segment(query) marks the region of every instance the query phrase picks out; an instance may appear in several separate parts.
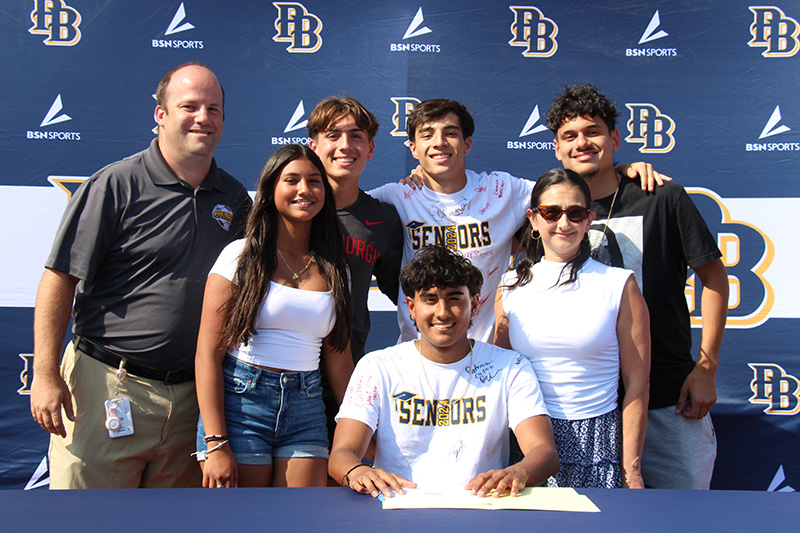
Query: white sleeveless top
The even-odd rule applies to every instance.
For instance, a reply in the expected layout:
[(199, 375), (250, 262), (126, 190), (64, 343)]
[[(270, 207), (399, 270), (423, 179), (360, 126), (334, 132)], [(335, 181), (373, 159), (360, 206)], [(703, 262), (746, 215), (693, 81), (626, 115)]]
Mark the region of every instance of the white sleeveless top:
[[(331, 331), (335, 322), (333, 299), (331, 292), (311, 291), (292, 288), (270, 281), (269, 291), (259, 310), (255, 323), (256, 334), (250, 337), (248, 344), (228, 348), (229, 354), (246, 363), (294, 371), (312, 371), (318, 368), (322, 341)], [(236, 268), (245, 241), (241, 239), (232, 242), (222, 251), (210, 272), (236, 283)]]
[[(556, 286), (565, 263), (556, 263), (543, 260), (532, 267), (532, 280), (512, 291), (503, 288), (503, 308), (509, 320), (509, 336), (512, 348), (527, 357), (531, 362), (542, 389), (545, 403), (550, 414), (554, 418), (575, 420), (596, 417), (614, 410), (617, 404), (620, 363), (616, 327), (621, 298), (628, 278), (633, 275), (632, 271), (607, 266), (589, 258), (581, 269), (575, 282), (565, 286)], [(503, 285), (511, 285), (516, 279), (516, 271), (503, 275)], [(561, 279), (568, 277), (567, 270)]]

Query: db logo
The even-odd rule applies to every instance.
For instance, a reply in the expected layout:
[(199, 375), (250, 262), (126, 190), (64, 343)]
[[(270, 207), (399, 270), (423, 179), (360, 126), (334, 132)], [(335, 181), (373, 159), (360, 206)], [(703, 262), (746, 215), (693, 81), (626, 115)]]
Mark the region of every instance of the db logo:
[(538, 8), (530, 6), (508, 6), (515, 16), (510, 28), (513, 37), (507, 44), (527, 49), (521, 53), (525, 57), (552, 57), (558, 49), (558, 44), (555, 38), (558, 32), (558, 27), (554, 21), (544, 16)]
[(273, 41), (290, 43), (286, 50), (292, 53), (313, 53), (321, 49), (322, 41), (320, 34), (323, 27), (321, 19), (306, 10), (302, 4), (291, 2), (272, 2), (278, 11), (278, 17), (273, 24), (278, 33), (273, 37)]
[[(722, 261), (727, 270), (729, 286), (728, 314), (726, 328), (752, 329), (767, 321), (774, 303), (774, 291), (764, 274), (772, 264), (775, 253), (774, 244), (765, 232), (749, 222), (734, 219), (724, 200), (713, 191), (702, 188), (686, 188), (687, 191), (705, 220), (712, 235), (716, 235), (718, 247), (722, 253)], [(691, 271), (685, 289), (691, 324), (699, 327), (702, 323), (702, 311), (701, 284), (699, 278)], [(753, 208), (762, 208), (767, 204), (761, 204), (759, 199), (753, 198)]]
[(800, 25), (795, 19), (786, 16), (780, 8), (773, 6), (752, 6), (748, 8), (754, 15), (754, 20), (750, 27), (752, 38), (747, 45), (751, 47), (763, 47), (762, 56), (770, 58), (794, 56), (800, 48), (800, 41), (797, 40), (800, 33)]
[(34, 7), (30, 14), (30, 18), (33, 23), (32, 27), (27, 31), (31, 34), (48, 36), (43, 42), (49, 46), (74, 46), (81, 40), (81, 34), (79, 27), (81, 20), (81, 15), (77, 10), (69, 6), (62, 0), (34, 0)]
[(638, 149), (642, 153), (663, 153), (670, 152), (675, 145), (675, 139), (673, 135), (675, 128), (675, 123), (673, 119), (659, 110), (655, 105), (648, 103), (629, 103), (625, 106), (630, 110), (630, 118), (627, 123), (628, 135), (625, 140), (632, 143), (639, 143), (643, 146)]
[(417, 98), (411, 97), (392, 97), (391, 100), (395, 107), (395, 111), (392, 117), (392, 122), (395, 128), (389, 133), (393, 136), (407, 137), (407, 120), (413, 109), (421, 101)]
[(754, 373), (754, 377), (750, 384), (753, 394), (748, 401), (753, 404), (767, 404), (764, 413), (774, 415), (793, 415), (800, 412), (800, 380), (789, 374), (780, 366), (776, 364), (758, 363), (747, 363)]
[(33, 354), (18, 354), (24, 363), (23, 368), (19, 375), (21, 386), (17, 391), (18, 394), (23, 395), (29, 395), (32, 378), (33, 358)]

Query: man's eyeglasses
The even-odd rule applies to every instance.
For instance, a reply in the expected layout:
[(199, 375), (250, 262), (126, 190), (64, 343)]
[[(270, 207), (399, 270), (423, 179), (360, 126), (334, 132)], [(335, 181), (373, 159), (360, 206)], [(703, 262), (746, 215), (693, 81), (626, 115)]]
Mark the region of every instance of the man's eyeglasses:
[(590, 215), (592, 211), (590, 209), (582, 207), (571, 207), (567, 209), (562, 209), (557, 206), (539, 206), (532, 209), (533, 211), (538, 213), (546, 220), (550, 222), (557, 222), (565, 212), (569, 221), (576, 223), (584, 222)]

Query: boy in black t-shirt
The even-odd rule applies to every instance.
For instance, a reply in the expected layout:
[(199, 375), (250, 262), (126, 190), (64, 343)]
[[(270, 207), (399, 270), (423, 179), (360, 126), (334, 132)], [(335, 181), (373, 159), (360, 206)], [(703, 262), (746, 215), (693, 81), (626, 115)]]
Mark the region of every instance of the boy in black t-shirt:
[[(648, 425), (642, 463), (645, 485), (656, 488), (709, 488), (716, 451), (716, 441), (708, 413), (716, 400), (715, 378), (727, 314), (728, 280), (716, 242), (695, 206), (681, 186), (670, 182), (655, 193), (648, 193), (629, 180), (622, 180), (614, 168), (613, 154), (621, 145), (615, 123), (618, 113), (614, 104), (591, 84), (568, 87), (557, 97), (548, 113), (547, 125), (554, 133), (555, 155), (564, 167), (580, 174), (590, 186), (597, 216), (590, 233), (594, 256), (604, 263), (634, 270), (650, 311), (652, 347)], [(696, 363), (692, 356), (689, 314), (684, 293), (688, 266), (692, 268), (702, 282), (702, 340)]]

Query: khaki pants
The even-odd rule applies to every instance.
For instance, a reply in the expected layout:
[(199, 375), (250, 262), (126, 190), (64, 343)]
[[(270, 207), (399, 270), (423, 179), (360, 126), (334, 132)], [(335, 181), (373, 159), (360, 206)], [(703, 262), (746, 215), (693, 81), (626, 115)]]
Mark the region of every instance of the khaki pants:
[[(71, 392), (76, 418), (74, 423), (64, 417), (67, 438), (51, 435), (49, 453), (50, 489), (97, 488), (125, 488), (152, 487), (156, 488), (197, 487), (201, 485), (202, 474), (197, 462), (190, 454), (194, 451), (198, 413), (194, 382), (170, 385), (129, 375), (116, 387), (115, 369), (74, 349), (74, 343), (70, 343), (65, 352), (61, 367), (61, 372)], [(104, 402), (115, 395), (130, 397), (134, 434), (111, 439), (105, 426)]]

